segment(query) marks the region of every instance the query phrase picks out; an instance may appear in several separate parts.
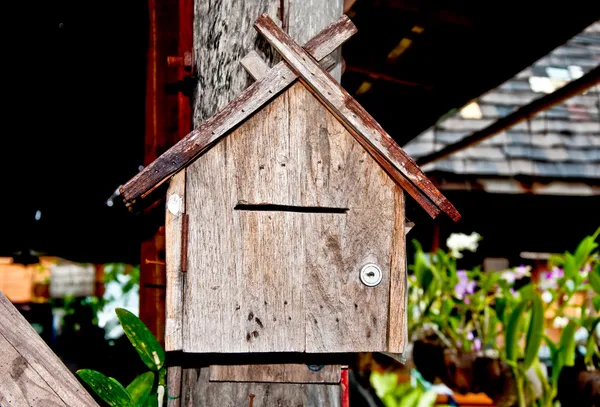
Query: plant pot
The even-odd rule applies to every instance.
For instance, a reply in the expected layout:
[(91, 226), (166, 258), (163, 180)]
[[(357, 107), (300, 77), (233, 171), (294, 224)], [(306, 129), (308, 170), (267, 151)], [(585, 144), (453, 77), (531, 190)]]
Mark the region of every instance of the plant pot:
[(562, 369), (558, 385), (558, 392), (557, 397), (560, 402), (562, 407), (600, 407), (600, 370), (587, 371), (584, 366), (577, 366), (570, 367), (566, 367)]

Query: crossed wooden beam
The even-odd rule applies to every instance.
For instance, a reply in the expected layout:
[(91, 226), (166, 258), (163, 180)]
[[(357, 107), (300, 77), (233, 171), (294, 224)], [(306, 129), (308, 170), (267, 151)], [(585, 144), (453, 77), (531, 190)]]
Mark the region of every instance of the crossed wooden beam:
[(184, 138), (164, 153), (120, 188), (121, 195), (127, 205), (131, 206), (144, 198), (173, 175), (193, 162), (195, 158), (210, 148), (232, 129), (262, 107), (298, 79), (343, 123), (348, 130), (398, 184), (402, 186), (434, 219), (442, 211), (456, 222), (461, 215), (424, 174), (417, 165), (362, 106), (335, 81), (328, 72), (335, 64), (335, 60), (329, 55), (358, 31), (350, 19), (344, 16), (331, 24), (301, 47), (267, 15), (263, 13), (255, 23), (255, 29), (280, 53), (284, 60), (270, 69), (256, 53), (252, 52), (243, 59), (242, 63), (256, 81), (219, 112), (201, 124)]

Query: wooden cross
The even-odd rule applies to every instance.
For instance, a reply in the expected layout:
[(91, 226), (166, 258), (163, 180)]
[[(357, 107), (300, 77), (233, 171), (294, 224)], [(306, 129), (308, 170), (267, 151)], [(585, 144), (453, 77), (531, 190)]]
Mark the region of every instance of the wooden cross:
[(246, 68), (257, 81), (217, 114), (203, 123), (123, 186), (120, 192), (125, 202), (130, 206), (138, 200), (146, 197), (157, 187), (175, 173), (189, 165), (194, 159), (212, 146), (231, 129), (258, 110), (297, 79), (301, 80), (347, 128), (355, 138), (387, 172), (402, 187), (434, 218), (443, 211), (454, 221), (460, 220), (460, 214), (423, 173), (412, 158), (405, 153), (365, 109), (326, 72), (334, 60), (327, 56), (356, 32), (356, 28), (346, 15), (327, 27), (302, 47), (296, 43), (268, 15), (262, 14), (254, 26), (280, 54), (285, 59), (270, 70), (256, 54), (249, 54), (243, 63)]

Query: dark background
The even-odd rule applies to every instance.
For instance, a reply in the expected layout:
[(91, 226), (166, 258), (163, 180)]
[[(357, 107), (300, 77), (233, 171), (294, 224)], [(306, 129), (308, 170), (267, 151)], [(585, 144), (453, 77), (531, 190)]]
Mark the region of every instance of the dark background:
[[(113, 208), (105, 204), (117, 188), (135, 175), (143, 161), (145, 66), (148, 6), (146, 0), (95, 2), (64, 0), (10, 3), (3, 11), (3, 133), (0, 146), (0, 256), (9, 256), (24, 248), (77, 261), (139, 263), (139, 242), (150, 235), (156, 219), (130, 214), (116, 198)], [(470, 1), (357, 1), (350, 16), (358, 27), (358, 34), (344, 46), (343, 53), (348, 66), (387, 74), (399, 79), (419, 83), (427, 86), (408, 86), (376, 80), (371, 91), (357, 99), (402, 144), (435, 122), (442, 115), (504, 81), (600, 17), (600, 2), (573, 1), (554, 7), (542, 1), (489, 3)], [(596, 199), (564, 202), (553, 198), (534, 198), (544, 209), (529, 208), (491, 197), (484, 206), (469, 206), (470, 199), (450, 195), (465, 218), (451, 230), (480, 231), (491, 243), (493, 233), (502, 244), (524, 248), (537, 245), (526, 234), (535, 233), (552, 241), (551, 233), (573, 236), (574, 242), (598, 224)], [(417, 23), (426, 28), (407, 53), (391, 67), (386, 61), (387, 52)], [(429, 240), (433, 223), (410, 201), (407, 213), (418, 221), (414, 236)], [(342, 83), (352, 94), (367, 77), (355, 71), (346, 71)], [(495, 219), (487, 225), (498, 229), (479, 230), (480, 219)], [(41, 211), (41, 220), (34, 222), (35, 211)]]

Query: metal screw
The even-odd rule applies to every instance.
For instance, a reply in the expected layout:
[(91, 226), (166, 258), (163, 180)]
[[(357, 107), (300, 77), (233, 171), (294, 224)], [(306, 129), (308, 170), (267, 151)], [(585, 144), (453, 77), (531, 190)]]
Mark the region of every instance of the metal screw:
[(363, 266), (360, 271), (360, 278), (361, 282), (367, 286), (371, 287), (376, 286), (381, 282), (382, 278), (382, 271), (379, 266), (373, 263), (370, 263)]

